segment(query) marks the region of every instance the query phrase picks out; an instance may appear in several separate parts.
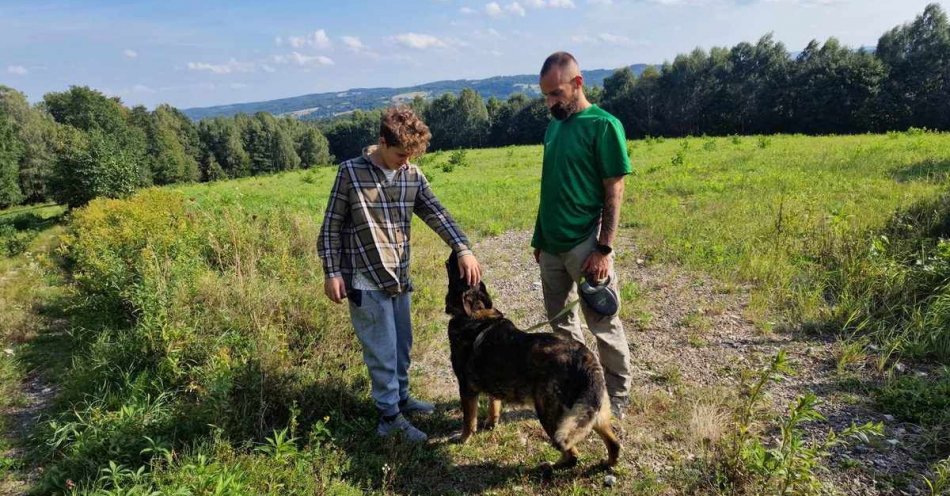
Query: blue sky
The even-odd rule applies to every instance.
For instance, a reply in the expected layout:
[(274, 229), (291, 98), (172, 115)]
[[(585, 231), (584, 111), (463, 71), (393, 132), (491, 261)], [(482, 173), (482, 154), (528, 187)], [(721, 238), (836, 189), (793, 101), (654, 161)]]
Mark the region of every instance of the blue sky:
[[(366, 0), (269, 2), (172, 0), (160, 1), (0, 1), (0, 83), (24, 91), (33, 102), (47, 92), (64, 90), (70, 85), (88, 85), (132, 104), (154, 105), (166, 102), (181, 108), (261, 100), (361, 87), (402, 86), (444, 79), (469, 79), (536, 72), (545, 56), (555, 50), (569, 50), (577, 56), (583, 68), (614, 68), (635, 63), (660, 63), (697, 47), (730, 46), (771, 32), (792, 51), (800, 50), (810, 40), (834, 36), (849, 46), (873, 46), (883, 31), (912, 20), (929, 2), (925, 0), (408, 0), (393, 2)], [(950, 0), (936, 1), (949, 11)]]

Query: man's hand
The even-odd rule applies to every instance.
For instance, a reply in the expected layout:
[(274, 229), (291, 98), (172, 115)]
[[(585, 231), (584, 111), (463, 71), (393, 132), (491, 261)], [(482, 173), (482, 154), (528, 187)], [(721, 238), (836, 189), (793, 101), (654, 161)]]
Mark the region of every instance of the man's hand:
[(458, 263), (462, 279), (463, 279), (471, 286), (477, 285), (481, 279), (481, 268), (475, 256), (471, 254), (467, 254), (458, 259)]
[(534, 254), (534, 258), (536, 262), (536, 263), (540, 264), (540, 259), (541, 251), (539, 248), (535, 248), (533, 254)]
[(605, 255), (595, 250), (591, 254), (584, 263), (582, 270), (587, 275), (596, 279), (595, 281), (589, 281), (593, 284), (608, 278), (611, 263), (611, 259), (610, 255)]
[(325, 279), (324, 287), (325, 293), (332, 302), (340, 304), (346, 297), (346, 288), (342, 277), (334, 277)]

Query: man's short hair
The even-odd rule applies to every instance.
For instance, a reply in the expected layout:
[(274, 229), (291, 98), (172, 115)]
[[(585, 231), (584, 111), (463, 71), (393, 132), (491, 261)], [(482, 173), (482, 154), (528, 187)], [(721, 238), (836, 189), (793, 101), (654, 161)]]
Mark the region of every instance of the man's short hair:
[(427, 126), (415, 113), (412, 109), (406, 106), (388, 108), (382, 115), (380, 126), (380, 135), (388, 146), (402, 147), (413, 156), (418, 156), (425, 152), (431, 138), (431, 132)]
[(554, 53), (547, 57), (543, 64), (539, 75), (542, 77), (555, 67), (561, 68), (563, 69), (572, 63), (579, 67), (577, 61), (573, 55), (567, 52), (561, 51)]

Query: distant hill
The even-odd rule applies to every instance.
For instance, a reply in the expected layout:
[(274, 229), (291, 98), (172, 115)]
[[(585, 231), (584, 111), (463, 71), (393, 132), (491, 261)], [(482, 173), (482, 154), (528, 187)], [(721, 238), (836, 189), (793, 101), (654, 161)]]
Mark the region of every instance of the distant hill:
[[(383, 107), (393, 103), (409, 101), (417, 95), (433, 98), (447, 92), (458, 93), (465, 88), (472, 88), (485, 98), (496, 97), (505, 99), (513, 93), (540, 94), (537, 84), (538, 75), (499, 76), (476, 80), (446, 80), (399, 88), (356, 88), (340, 92), (319, 93), (267, 101), (184, 109), (184, 113), (193, 120), (222, 116), (228, 117), (240, 113), (268, 112), (277, 115), (293, 115), (304, 120), (312, 120), (335, 116), (359, 109), (368, 110)], [(602, 86), (604, 79), (613, 73), (614, 69), (598, 69), (583, 72), (586, 84)], [(647, 68), (648, 64), (637, 64), (630, 67), (638, 75)]]

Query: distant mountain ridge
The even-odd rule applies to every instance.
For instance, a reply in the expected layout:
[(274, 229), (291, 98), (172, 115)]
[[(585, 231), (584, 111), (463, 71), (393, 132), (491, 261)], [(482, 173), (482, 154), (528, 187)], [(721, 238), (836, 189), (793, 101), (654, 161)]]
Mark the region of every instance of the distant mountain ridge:
[[(523, 93), (534, 96), (541, 95), (537, 85), (538, 75), (499, 76), (474, 80), (446, 80), (399, 88), (355, 88), (340, 92), (319, 93), (266, 101), (183, 109), (184, 114), (194, 120), (221, 116), (229, 117), (239, 113), (252, 114), (258, 112), (266, 112), (276, 115), (292, 115), (304, 120), (313, 120), (330, 117), (357, 110), (369, 110), (386, 106), (394, 103), (410, 101), (417, 95), (432, 98), (448, 92), (457, 94), (464, 88), (473, 88), (485, 99), (493, 97), (504, 99), (515, 93)], [(613, 73), (616, 69), (597, 69), (583, 72), (586, 84), (602, 86), (604, 79)], [(638, 75), (650, 65), (636, 64), (629, 67)]]

